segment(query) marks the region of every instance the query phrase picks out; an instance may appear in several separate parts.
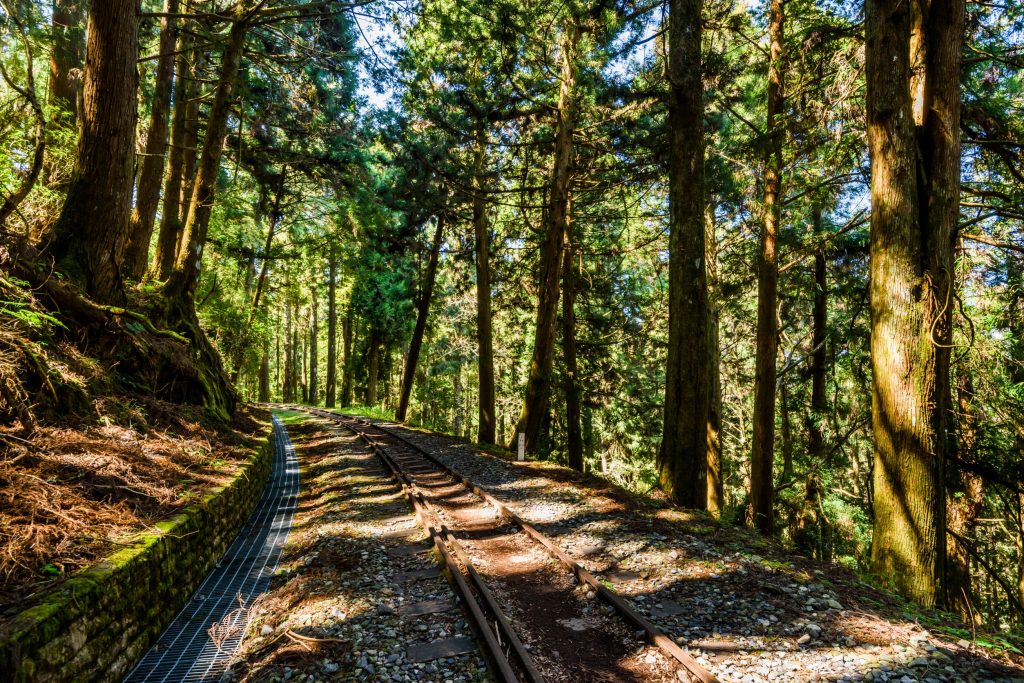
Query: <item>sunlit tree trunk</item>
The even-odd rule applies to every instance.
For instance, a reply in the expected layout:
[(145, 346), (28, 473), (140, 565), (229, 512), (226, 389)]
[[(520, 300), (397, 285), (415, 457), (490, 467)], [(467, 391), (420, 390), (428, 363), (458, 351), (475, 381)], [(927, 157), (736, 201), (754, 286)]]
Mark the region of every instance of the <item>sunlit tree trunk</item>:
[(750, 500), (752, 525), (763, 533), (772, 533), (774, 526), (774, 481), (773, 476), (775, 424), (776, 383), (778, 343), (777, 307), (778, 295), (778, 243), (782, 212), (782, 158), (783, 128), (781, 120), (783, 101), (783, 54), (784, 0), (771, 0), (769, 22), (770, 52), (768, 75), (768, 96), (765, 134), (768, 144), (764, 174), (764, 216), (761, 234), (758, 273), (757, 329), (755, 359), (755, 373)]
[(311, 286), (311, 323), (309, 333), (309, 395), (308, 400), (311, 405), (318, 405), (319, 401), (318, 396), (319, 389), (318, 382), (318, 364), (319, 304), (316, 286)]
[(381, 350), (382, 345), (379, 333), (371, 328), (369, 339), (367, 367), (368, 367), (367, 390), (366, 404), (369, 406), (376, 406), (378, 402), (378, 391), (379, 370)]
[(473, 187), (473, 223), (474, 229), (477, 308), (478, 378), (478, 442), (491, 444), (495, 443), (495, 396), (494, 363), (492, 332), (490, 253), (490, 239), (484, 183), (486, 157), (487, 129), (481, 123), (476, 132)]
[[(815, 253), (814, 262), (814, 291), (812, 319), (811, 390), (810, 417), (808, 427), (809, 441), (808, 450), (813, 464), (820, 464), (824, 456), (824, 444), (823, 425), (826, 418), (826, 381), (827, 359), (826, 347), (827, 331), (827, 266), (824, 246), (819, 246)], [(816, 204), (812, 210), (812, 220), (815, 237), (820, 239), (823, 232), (821, 209)]]
[(577, 52), (580, 29), (574, 24), (566, 28), (561, 53), (560, 86), (554, 146), (554, 156), (548, 205), (545, 215), (543, 238), (540, 249), (539, 294), (535, 325), (533, 349), (524, 401), (516, 433), (525, 432), (525, 447), (528, 452), (537, 453), (548, 422), (551, 378), (562, 265), (562, 255), (567, 226), (571, 165), (573, 153), (573, 138), (576, 122), (576, 107)]
[(174, 72), (173, 103), (170, 131), (170, 139), (164, 178), (163, 199), (160, 224), (153, 259), (150, 265), (150, 276), (159, 280), (165, 280), (172, 270), (178, 244), (183, 210), (182, 187), (185, 174), (185, 148), (189, 111), (195, 109), (190, 102), (196, 95), (196, 83), (190, 71), (192, 51), (191, 47), (192, 37), (182, 31), (177, 45), (178, 51)]
[(705, 214), (705, 246), (707, 266), (708, 308), (708, 347), (711, 391), (707, 431), (707, 511), (714, 517), (720, 517), (725, 505), (724, 492), (724, 475), (721, 420), (722, 414), (722, 397), (720, 363), (720, 321), (721, 299), (719, 291), (718, 252), (714, 204), (708, 204)]
[(354, 364), (352, 354), (354, 338), (354, 310), (351, 302), (349, 302), (343, 322), (343, 333), (342, 362), (343, 374), (341, 398), (342, 407), (352, 405), (353, 397), (353, 380)]
[(240, 16), (231, 24), (222, 57), (221, 70), (210, 110), (201, 153), (181, 238), (181, 245), (176, 258), (173, 271), (167, 282), (167, 297), (181, 297), (190, 305), (198, 280), (203, 251), (212, 210), (233, 92), (244, 46), (248, 25), (242, 19), (245, 9), (240, 3), (238, 11)]
[(873, 571), (916, 602), (929, 607), (940, 601), (945, 555), (945, 513), (944, 470), (950, 435), (949, 354), (953, 289), (953, 260), (959, 205), (960, 151), (960, 63), (965, 15), (963, 0), (934, 0), (926, 5), (919, 0), (868, 0), (866, 16), (866, 72), (872, 207), (870, 265), (873, 430), (875, 439)]
[[(52, 49), (50, 55), (48, 87), (48, 102), (51, 114), (48, 128), (51, 133), (62, 129), (75, 130), (77, 125), (79, 101), (82, 90), (82, 81), (79, 75), (84, 65), (86, 39), (85, 34), (86, 0), (54, 0), (52, 4), (51, 26), (52, 34)], [(60, 189), (66, 184), (66, 179), (54, 177), (55, 166), (51, 155), (47, 154), (44, 164), (44, 179), (51, 188)]]
[(441, 212), (436, 219), (436, 224), (430, 251), (426, 273), (417, 304), (417, 318), (403, 374), (402, 384), (398, 407), (396, 413), (396, 420), (403, 423), (406, 418), (417, 366), (426, 327), (443, 237), (445, 217)]
[(707, 268), (704, 181), (703, 101), (701, 50), (702, 32), (702, 2), (698, 0), (672, 0), (669, 11), (669, 192), (670, 214), (669, 269), (669, 327), (662, 439), (657, 458), (660, 486), (675, 503), (690, 508), (705, 509), (707, 505), (707, 462), (711, 390), (711, 362), (709, 355)]
[(136, 62), (138, 55), (137, 0), (111, 0), (90, 3), (88, 37), (84, 78), (82, 121), (76, 172), (69, 186), (66, 201), (55, 227), (52, 251), (60, 269), (82, 285), (87, 294), (103, 303), (120, 302), (124, 299), (122, 265), (129, 232), (132, 195), (138, 84)]
[(292, 307), (291, 302), (286, 300), (285, 307), (285, 337), (284, 360), (284, 371), (282, 391), (282, 395), (284, 403), (291, 403), (295, 401), (294, 390), (294, 386), (292, 378), (294, 366), (293, 364), (292, 343)]
[(332, 236), (330, 240), (328, 262), (328, 302), (327, 365), (325, 395), (325, 408), (335, 408), (337, 397), (337, 305), (336, 298), (338, 267), (337, 242)]
[(583, 444), (581, 422), (581, 406), (578, 376), (576, 340), (574, 246), (570, 236), (564, 254), (562, 307), (562, 335), (564, 370), (564, 388), (566, 405), (567, 458), (569, 467), (578, 471), (583, 471)]
[(160, 194), (167, 142), (169, 116), (174, 79), (175, 47), (177, 43), (177, 20), (173, 15), (178, 14), (179, 0), (164, 0), (163, 11), (169, 15), (161, 19), (158, 48), (159, 54), (156, 71), (147, 139), (136, 186), (135, 206), (131, 218), (131, 231), (126, 254), (124, 269), (125, 277), (131, 280), (140, 280), (145, 273)]

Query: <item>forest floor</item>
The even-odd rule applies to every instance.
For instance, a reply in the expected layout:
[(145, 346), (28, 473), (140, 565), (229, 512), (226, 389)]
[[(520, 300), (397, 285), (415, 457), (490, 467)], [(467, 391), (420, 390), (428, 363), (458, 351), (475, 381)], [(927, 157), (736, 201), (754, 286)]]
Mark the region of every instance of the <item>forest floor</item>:
[[(595, 479), (545, 463), (515, 463), (450, 438), (388, 424), (503, 500), (621, 594), (684, 647), (724, 683), (831, 681), (953, 682), (1024, 681), (1024, 658), (1005, 648), (983, 646), (992, 636), (973, 637), (956, 623), (936, 613), (924, 613), (896, 597), (865, 584), (845, 568), (805, 559), (748, 531), (661, 507)], [(293, 532), (271, 591), (252, 608), (249, 628), (228, 679), (241, 682), (286, 681), (473, 681), (486, 679), (483, 661), (471, 644), (442, 658), (417, 662), (410, 653), (433, 642), (463, 642), (472, 634), (437, 566), (405, 500), (383, 466), (355, 436), (324, 419), (293, 414), (286, 420), (302, 469), (302, 489)], [(631, 657), (641, 662), (656, 661), (661, 654), (638, 638)]]
[(29, 441), (23, 440), (14, 428), (0, 429), (0, 623), (31, 605), (33, 599), (76, 571), (115, 551), (130, 538), (195, 501), (212, 488), (223, 485), (269, 434), (269, 414), (261, 408), (240, 407), (229, 429), (206, 424), (200, 408), (164, 403), (146, 397), (101, 397), (94, 403), (98, 420), (39, 427)]

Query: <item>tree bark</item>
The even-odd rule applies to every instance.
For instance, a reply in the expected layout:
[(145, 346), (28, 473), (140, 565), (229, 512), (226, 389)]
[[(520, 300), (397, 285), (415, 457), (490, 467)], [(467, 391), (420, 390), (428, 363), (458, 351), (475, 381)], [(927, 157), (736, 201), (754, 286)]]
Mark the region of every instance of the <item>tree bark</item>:
[(495, 391), (491, 299), (490, 262), (490, 240), (484, 182), (486, 157), (487, 131), (482, 123), (477, 127), (473, 185), (473, 222), (475, 238), (475, 254), (477, 314), (478, 376), (478, 443), (495, 444)]
[(150, 267), (150, 276), (161, 281), (166, 279), (172, 271), (178, 244), (183, 210), (182, 187), (186, 173), (185, 156), (186, 139), (189, 127), (188, 118), (190, 112), (195, 113), (195, 107), (192, 102), (196, 95), (195, 73), (190, 74), (190, 63), (192, 37), (187, 34), (182, 34), (178, 43), (178, 55), (176, 60), (173, 110), (170, 132), (170, 142), (164, 181), (162, 214), (155, 252)]
[(920, 0), (868, 0), (866, 16), (866, 60), (868, 127), (872, 203), (870, 265), (872, 385), (872, 413), (875, 445), (873, 570), (910, 599), (930, 608), (940, 599), (945, 560), (945, 462), (950, 436), (949, 354), (953, 287), (953, 259), (959, 207), (960, 152), (959, 148), (960, 64), (965, 14), (963, 0), (934, 0), (923, 7)]
[(569, 468), (582, 472), (584, 468), (581, 417), (581, 405), (578, 375), (576, 336), (575, 299), (574, 247), (570, 237), (564, 251), (562, 313), (562, 335), (564, 370), (564, 388), (566, 403), (567, 458)]
[(704, 180), (703, 99), (701, 48), (702, 36), (702, 2), (698, 0), (672, 0), (669, 11), (669, 134), (670, 156), (669, 181), (670, 222), (669, 265), (669, 325), (663, 430), (657, 461), (660, 485), (674, 503), (694, 509), (706, 509), (708, 491), (707, 468), (711, 388), (711, 360), (709, 356), (707, 269)]
[(783, 0), (771, 0), (769, 23), (770, 48), (766, 134), (768, 145), (765, 167), (764, 194), (764, 221), (761, 233), (758, 278), (757, 331), (755, 358), (755, 392), (751, 464), (751, 524), (762, 533), (770, 534), (774, 527), (774, 482), (773, 478), (775, 422), (776, 385), (778, 342), (777, 306), (778, 296), (778, 243), (782, 210), (782, 155), (783, 127), (780, 121), (783, 104), (783, 51), (784, 9)]
[[(954, 490), (947, 493), (947, 526), (955, 534), (974, 541), (977, 522), (984, 504), (984, 483), (980, 476), (965, 469), (961, 469), (949, 479)], [(953, 534), (949, 536), (947, 544), (945, 595), (944, 603), (946, 608), (959, 614), (962, 620), (967, 622), (973, 619), (976, 625), (981, 625), (981, 617), (974, 606), (969, 553)], [(958, 376), (957, 398), (959, 419), (959, 433), (958, 458), (972, 463), (977, 458), (977, 417), (972, 376), (969, 372), (961, 372)]]
[(334, 408), (337, 401), (337, 313), (336, 297), (338, 266), (337, 241), (332, 237), (330, 241), (328, 260), (328, 300), (327, 365), (325, 395), (325, 407)]
[(247, 9), (239, 3), (237, 18), (231, 25), (222, 59), (221, 69), (205, 132), (203, 145), (187, 214), (181, 237), (181, 246), (176, 257), (173, 271), (166, 285), (166, 296), (171, 297), (180, 297), (191, 304), (198, 281), (203, 251), (212, 210), (230, 109), (231, 100), (245, 42), (248, 25), (244, 19)]
[(351, 406), (353, 399), (353, 360), (352, 355), (354, 331), (354, 310), (351, 302), (349, 302), (343, 322), (343, 352), (342, 363), (343, 371), (342, 394), (341, 401), (343, 406)]
[(315, 284), (311, 289), (311, 323), (309, 333), (309, 359), (308, 402), (312, 405), (318, 405), (319, 384), (318, 379), (318, 360), (319, 308), (318, 296)]
[(295, 399), (294, 391), (293, 374), (294, 369), (292, 347), (292, 307), (291, 302), (286, 300), (285, 307), (285, 327), (284, 372), (282, 392), (283, 401), (286, 403), (292, 403)]
[(550, 378), (552, 369), (562, 264), (562, 254), (567, 227), (571, 167), (576, 116), (577, 51), (579, 38), (579, 27), (574, 23), (566, 28), (562, 46), (560, 89), (558, 102), (553, 166), (549, 198), (540, 253), (539, 294), (532, 355), (524, 401), (516, 432), (525, 432), (525, 447), (528, 452), (537, 453), (547, 424), (550, 393)]
[[(54, 141), (52, 133), (61, 129), (76, 130), (82, 90), (82, 78), (76, 74), (81, 71), (84, 64), (86, 40), (85, 30), (86, 0), (54, 0), (51, 14), (52, 49), (50, 54), (48, 88), (48, 102), (50, 109), (49, 133), (50, 143)], [(51, 189), (62, 189), (66, 184), (65, 179), (53, 177), (56, 170), (52, 156), (47, 153), (44, 163), (44, 180)]]
[(164, 0), (163, 11), (168, 14), (161, 19), (158, 61), (156, 71), (148, 134), (136, 188), (136, 203), (131, 218), (131, 231), (125, 258), (124, 273), (127, 279), (139, 281), (145, 273), (156, 213), (160, 198), (161, 180), (163, 173), (168, 131), (168, 123), (174, 79), (175, 47), (177, 43), (177, 21), (174, 15), (178, 13), (179, 0)]
[[(814, 278), (814, 293), (812, 317), (811, 390), (810, 418), (808, 426), (809, 440), (809, 453), (813, 464), (819, 464), (824, 456), (824, 442), (823, 425), (826, 418), (826, 380), (827, 358), (826, 348), (827, 330), (827, 267), (825, 249), (822, 245), (815, 253)], [(812, 210), (813, 228), (816, 240), (823, 232), (821, 209), (816, 204)]]
[(441, 246), (443, 241), (443, 235), (445, 220), (444, 213), (439, 213), (436, 219), (436, 224), (428, 260), (428, 264), (417, 307), (417, 319), (404, 369), (401, 390), (398, 407), (396, 411), (396, 421), (404, 422), (406, 418), (417, 366), (427, 322)]
[(81, 285), (87, 294), (100, 303), (121, 303), (124, 299), (122, 264), (129, 232), (132, 195), (138, 82), (136, 63), (138, 49), (137, 0), (112, 0), (90, 3), (88, 37), (83, 92), (82, 129), (79, 141), (77, 166), (60, 216), (55, 226), (52, 253), (60, 269)]
[(722, 400), (720, 362), (720, 315), (721, 303), (719, 294), (718, 251), (714, 205), (708, 204), (705, 215), (705, 248), (707, 265), (708, 309), (708, 347), (711, 395), (709, 402), (709, 411), (707, 433), (707, 510), (710, 515), (716, 518), (720, 517), (725, 507), (724, 488), (724, 475), (721, 421), (722, 411)]
[(377, 405), (378, 398), (377, 393), (381, 346), (380, 336), (376, 331), (371, 329), (369, 339), (368, 360), (367, 364), (368, 368), (367, 391), (367, 405), (372, 407)]
[(265, 337), (264, 340), (259, 376), (258, 400), (262, 403), (267, 403), (270, 399), (270, 369), (269, 346), (269, 337)]

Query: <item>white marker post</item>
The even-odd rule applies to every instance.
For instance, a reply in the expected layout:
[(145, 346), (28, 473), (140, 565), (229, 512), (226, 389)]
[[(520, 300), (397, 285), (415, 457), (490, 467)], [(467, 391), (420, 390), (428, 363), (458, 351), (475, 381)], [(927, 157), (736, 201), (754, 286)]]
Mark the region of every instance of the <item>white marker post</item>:
[(520, 432), (518, 436), (518, 440), (517, 461), (525, 461), (525, 433)]

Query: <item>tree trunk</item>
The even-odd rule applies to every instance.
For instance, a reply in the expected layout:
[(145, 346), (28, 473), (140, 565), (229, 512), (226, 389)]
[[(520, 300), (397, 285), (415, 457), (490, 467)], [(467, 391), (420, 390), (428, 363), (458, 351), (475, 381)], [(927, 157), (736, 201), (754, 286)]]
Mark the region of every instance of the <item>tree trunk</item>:
[(779, 387), (779, 405), (780, 409), (783, 464), (783, 468), (781, 480), (788, 482), (793, 476), (793, 443), (789, 405), (789, 399), (787, 386), (785, 382), (782, 382)]
[(263, 350), (260, 367), (258, 397), (259, 402), (266, 403), (270, 401), (270, 370), (269, 347), (269, 337), (265, 337), (264, 340)]
[(578, 376), (576, 338), (575, 299), (574, 246), (570, 238), (564, 252), (562, 312), (562, 334), (565, 383), (567, 447), (568, 466), (582, 473), (584, 464), (581, 419), (581, 406)]
[[(947, 527), (955, 534), (974, 541), (979, 516), (984, 504), (984, 483), (980, 476), (961, 468), (950, 481), (954, 490), (947, 492)], [(951, 534), (947, 540), (946, 579), (944, 587), (946, 608), (959, 614), (962, 620), (967, 622), (973, 619), (976, 625), (980, 625), (982, 620), (974, 606), (969, 554), (967, 549)], [(959, 419), (959, 434), (958, 457), (967, 462), (975, 462), (977, 457), (977, 411), (975, 405), (973, 382), (971, 373), (962, 371), (958, 376), (957, 396)]]
[(347, 305), (346, 316), (343, 322), (343, 352), (342, 363), (343, 371), (342, 394), (342, 406), (351, 406), (353, 399), (353, 360), (352, 355), (354, 331), (354, 310), (351, 302)]
[(285, 325), (284, 374), (282, 391), (283, 401), (286, 403), (293, 403), (295, 399), (294, 392), (294, 386), (292, 378), (293, 370), (292, 339), (292, 325), (291, 302), (286, 300), (285, 307)]
[(430, 251), (427, 269), (417, 305), (417, 319), (404, 369), (401, 390), (398, 407), (396, 413), (396, 421), (404, 422), (406, 418), (420, 352), (427, 322), (441, 246), (443, 241), (443, 234), (445, 219), (444, 213), (439, 213), (436, 219), (436, 225)]
[(182, 32), (178, 44), (178, 54), (175, 67), (175, 76), (173, 111), (170, 130), (170, 141), (165, 172), (161, 218), (155, 252), (150, 267), (150, 276), (161, 281), (166, 279), (172, 270), (178, 243), (183, 210), (182, 187), (186, 173), (185, 154), (186, 137), (189, 126), (187, 117), (195, 108), (192, 103), (197, 91), (194, 73), (190, 74), (191, 36)]
[(708, 308), (704, 179), (703, 102), (701, 50), (702, 32), (702, 2), (698, 0), (672, 0), (669, 12), (669, 143), (670, 147), (669, 194), (670, 212), (669, 321), (663, 430), (657, 461), (660, 485), (672, 501), (687, 508), (706, 509), (708, 490), (707, 468), (711, 386), (711, 361), (708, 351)]
[(336, 404), (337, 390), (337, 311), (336, 298), (338, 265), (337, 244), (336, 240), (332, 237), (329, 245), (328, 268), (328, 334), (326, 386), (325, 407), (334, 408)]
[(377, 405), (377, 393), (381, 346), (380, 338), (378, 333), (371, 329), (369, 340), (368, 362), (367, 398), (366, 402), (368, 406), (372, 407)]
[[(244, 47), (248, 24), (239, 18), (232, 23), (223, 55), (220, 73), (206, 128), (202, 150), (181, 239), (182, 248), (178, 252), (172, 273), (168, 281), (166, 294), (170, 297), (182, 297), (186, 302), (191, 303), (198, 280), (203, 250), (213, 204), (230, 109), (231, 99)], [(246, 10), (240, 3), (238, 11), (240, 17)]]
[(122, 264), (129, 232), (132, 195), (138, 82), (136, 63), (138, 55), (137, 0), (110, 0), (90, 3), (88, 37), (83, 93), (82, 130), (79, 141), (77, 168), (69, 187), (66, 201), (54, 229), (54, 241), (51, 251), (60, 269), (82, 285), (87, 294), (102, 303), (121, 303), (124, 298)]
[[(52, 47), (49, 66), (48, 99), (50, 110), (49, 132), (51, 144), (54, 139), (52, 133), (60, 129), (76, 130), (82, 83), (77, 73), (81, 71), (84, 63), (86, 42), (85, 27), (86, 0), (54, 0), (51, 19)], [(54, 177), (55, 168), (53, 157), (47, 154), (44, 164), (44, 178), (50, 189), (62, 189), (66, 184), (65, 179)]]
[(317, 291), (315, 285), (311, 289), (311, 323), (309, 333), (309, 379), (308, 383), (309, 391), (309, 403), (312, 405), (318, 405), (318, 394), (319, 390), (318, 381), (318, 352), (318, 340), (319, 328), (318, 311), (319, 305)]
[(708, 348), (711, 394), (709, 402), (709, 412), (707, 434), (707, 510), (710, 515), (716, 518), (720, 517), (725, 507), (724, 490), (724, 475), (721, 421), (722, 411), (722, 400), (720, 362), (720, 313), (721, 305), (719, 293), (718, 252), (714, 206), (709, 203), (705, 216), (705, 248), (707, 264), (708, 300)]
[(964, 0), (931, 1), (926, 18), (917, 3), (898, 0), (868, 0), (866, 16), (866, 74), (872, 205), (870, 263), (872, 392), (875, 450), (872, 570), (912, 600), (930, 608), (939, 600), (945, 558), (944, 469), (950, 431), (949, 351), (951, 328), (953, 258), (959, 206), (960, 153), (959, 148), (960, 58), (964, 27)]
[(567, 227), (571, 167), (576, 116), (577, 51), (580, 28), (574, 23), (566, 29), (562, 47), (561, 80), (557, 116), (551, 186), (540, 253), (539, 296), (534, 337), (534, 345), (523, 406), (516, 431), (525, 433), (526, 451), (537, 453), (547, 424), (554, 346), (562, 264), (562, 254)]
[[(815, 253), (814, 280), (814, 294), (812, 318), (811, 393), (810, 418), (808, 422), (809, 444), (809, 452), (813, 465), (820, 464), (824, 457), (824, 440), (823, 425), (826, 418), (826, 369), (827, 357), (826, 350), (827, 328), (827, 266), (824, 246), (819, 246)], [(821, 209), (816, 204), (812, 210), (812, 217), (814, 234), (819, 240), (823, 231)]]
[(475, 237), (475, 254), (477, 313), (478, 372), (479, 401), (478, 406), (478, 443), (495, 444), (495, 395), (491, 300), (490, 261), (490, 239), (484, 183), (486, 156), (486, 128), (481, 124), (477, 127), (473, 187), (473, 221)]
[(177, 20), (173, 15), (178, 13), (179, 0), (164, 0), (163, 11), (169, 15), (161, 18), (158, 61), (156, 71), (149, 126), (144, 154), (136, 188), (136, 203), (131, 219), (131, 231), (125, 258), (125, 277), (131, 280), (140, 280), (145, 272), (160, 193), (167, 141), (169, 115), (174, 78), (175, 48), (177, 41)]
[(770, 50), (766, 134), (768, 145), (765, 167), (764, 194), (764, 221), (761, 234), (758, 280), (757, 329), (755, 360), (755, 393), (751, 464), (751, 524), (762, 533), (772, 533), (774, 525), (774, 482), (773, 478), (777, 357), (778, 349), (777, 301), (778, 297), (778, 242), (782, 210), (781, 184), (783, 128), (780, 120), (783, 104), (783, 43), (784, 17), (783, 0), (771, 0), (769, 24)]
[(463, 418), (461, 365), (456, 371), (453, 382), (453, 401), (454, 409), (453, 430), (454, 436), (461, 437), (463, 430)]

